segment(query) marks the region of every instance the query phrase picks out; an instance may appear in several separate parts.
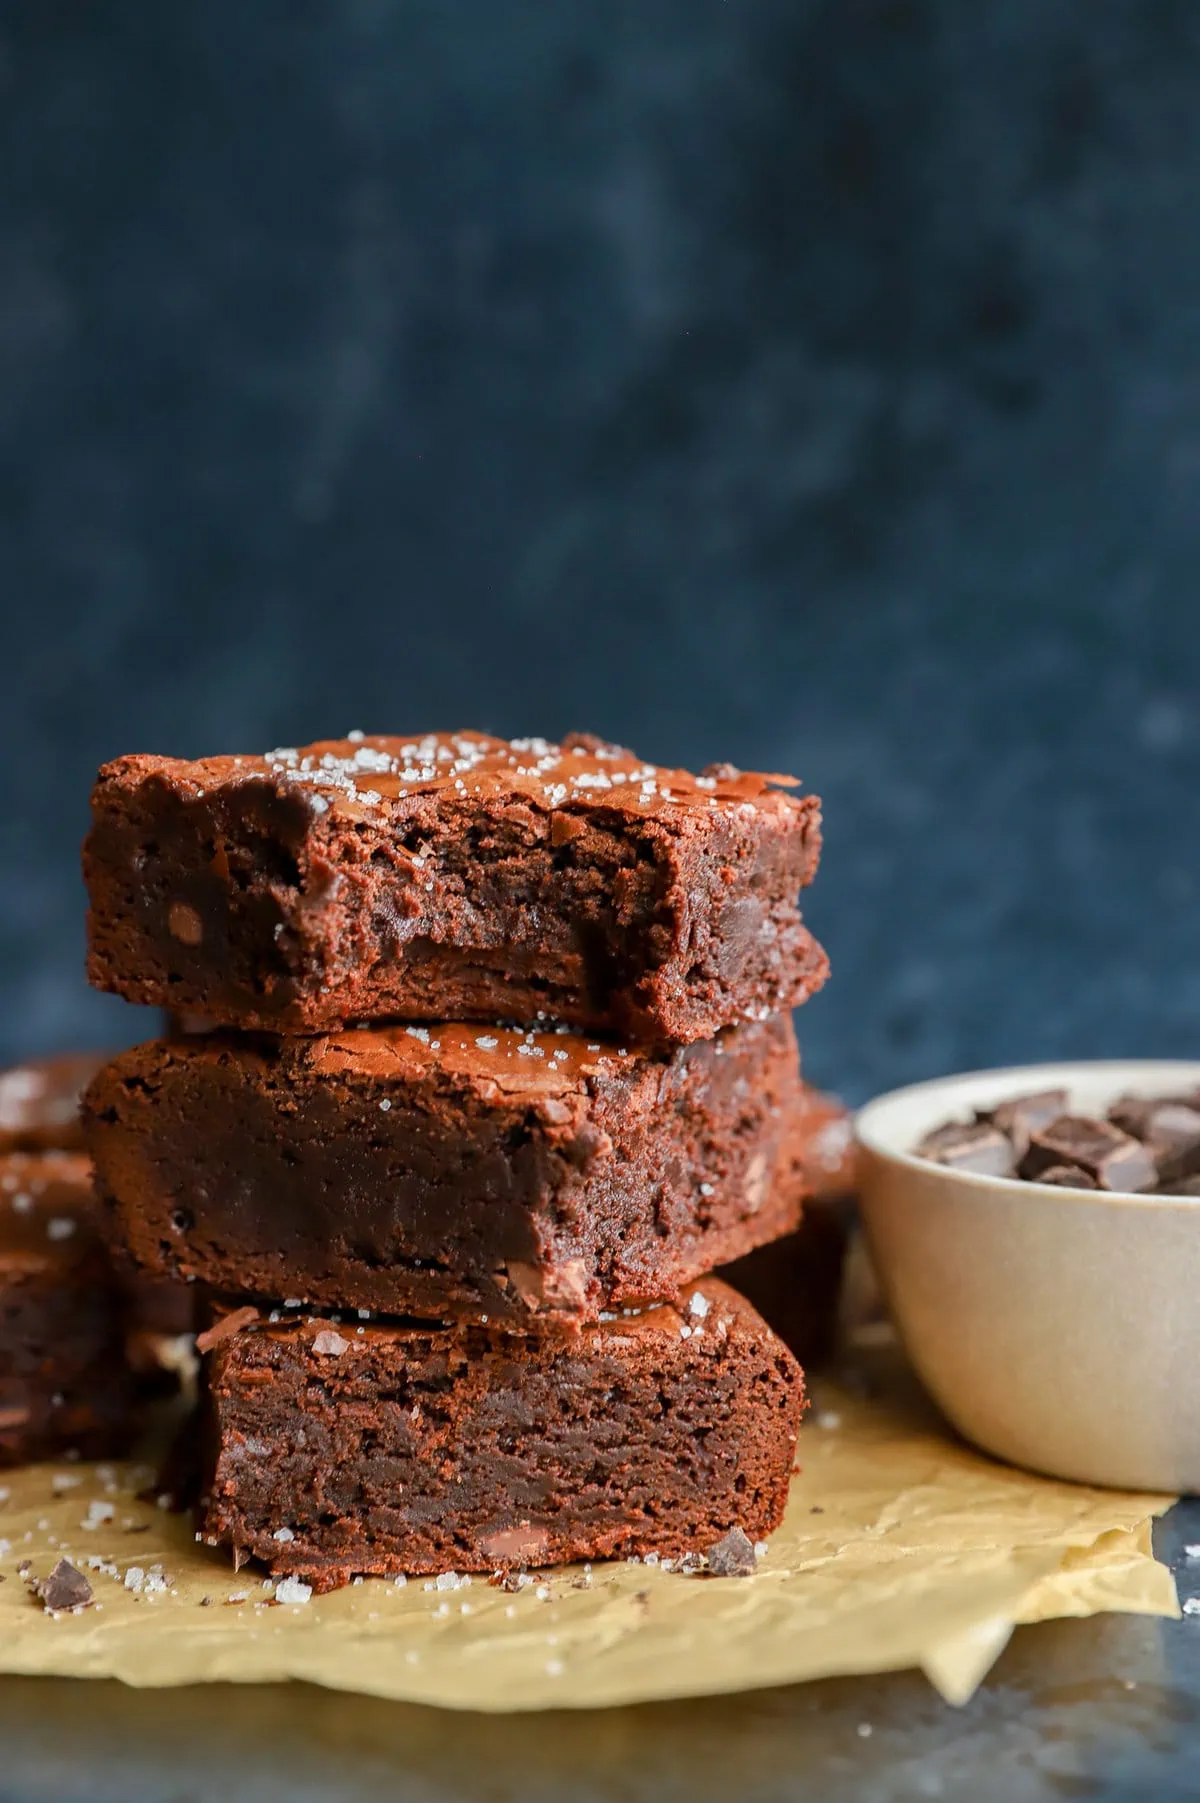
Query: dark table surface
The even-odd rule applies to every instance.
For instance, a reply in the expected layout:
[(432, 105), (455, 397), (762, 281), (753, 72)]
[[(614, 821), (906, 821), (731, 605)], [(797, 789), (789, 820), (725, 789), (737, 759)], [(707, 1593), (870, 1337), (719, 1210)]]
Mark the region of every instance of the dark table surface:
[[(753, 1803), (781, 1797), (880, 1803), (923, 1798), (1033, 1800), (1195, 1798), (1200, 1792), (1200, 1620), (1185, 1615), (1180, 1623), (1113, 1615), (1022, 1628), (969, 1706), (952, 1710), (917, 1673), (837, 1680), (728, 1697), (611, 1710), (502, 1717), (457, 1714), (292, 1685), (133, 1691), (114, 1683), (10, 1678), (0, 1682), (0, 1803), (189, 1803), (193, 1799), (230, 1798), (239, 1803), (306, 1803), (306, 1799), (388, 1799), (390, 1803), (457, 1803), (466, 1799), (646, 1803)], [(1200, 1539), (1200, 1501), (1175, 1508), (1157, 1527), (1158, 1554), (1178, 1569), (1181, 1599), (1200, 1586), (1200, 1562), (1190, 1565), (1184, 1548)]]

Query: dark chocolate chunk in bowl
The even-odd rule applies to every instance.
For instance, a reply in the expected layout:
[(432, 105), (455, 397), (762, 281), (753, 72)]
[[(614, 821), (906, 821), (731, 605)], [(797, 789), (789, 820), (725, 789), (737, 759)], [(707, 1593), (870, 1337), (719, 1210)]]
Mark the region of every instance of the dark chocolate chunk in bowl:
[(916, 1148), (917, 1155), (959, 1171), (992, 1176), (1012, 1176), (1015, 1168), (1012, 1147), (1004, 1132), (984, 1122), (970, 1123), (949, 1123), (934, 1130), (925, 1136)]
[(1064, 1114), (1031, 1135), (1030, 1143), (1019, 1165), (1020, 1176), (1038, 1182), (1044, 1172), (1065, 1167), (1080, 1170), (1097, 1188), (1112, 1192), (1139, 1193), (1153, 1188), (1158, 1175), (1154, 1157), (1145, 1145), (1109, 1122), (1078, 1115)]
[(1061, 1165), (1052, 1165), (1040, 1173), (1036, 1181), (1042, 1184), (1095, 1191), (1099, 1187), (1094, 1177), (1077, 1166)]
[(1068, 1092), (1063, 1088), (1054, 1088), (1014, 1097), (991, 1109), (978, 1111), (977, 1119), (998, 1128), (1011, 1142), (1015, 1158), (1019, 1160), (1027, 1149), (1031, 1135), (1068, 1111)]
[(1157, 1193), (1165, 1196), (1192, 1197), (1200, 1196), (1200, 1174), (1194, 1174), (1160, 1186)]
[(1155, 1160), (1161, 1183), (1173, 1183), (1200, 1172), (1200, 1109), (1195, 1098), (1143, 1098), (1125, 1095), (1108, 1110), (1108, 1120), (1145, 1144)]

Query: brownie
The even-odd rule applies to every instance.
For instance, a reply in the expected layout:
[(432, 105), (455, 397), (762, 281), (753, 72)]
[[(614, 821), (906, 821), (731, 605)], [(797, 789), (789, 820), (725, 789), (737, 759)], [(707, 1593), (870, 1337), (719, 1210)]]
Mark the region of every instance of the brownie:
[(221, 1291), (440, 1319), (525, 1322), (534, 1314), (594, 1321), (603, 1307), (674, 1297), (690, 1279), (794, 1227), (817, 1167), (828, 1114), (808, 1107), (791, 1020), (785, 1015), (726, 1030), (715, 1039), (669, 1052), (611, 1046), (570, 1034), (456, 1024), (362, 1028), (318, 1038), (212, 1035), (151, 1042), (118, 1056), (94, 1081), (84, 1102), (99, 1191), (111, 1210), (113, 1240), (150, 1276), (197, 1279)]
[(0, 1155), (15, 1151), (58, 1150), (79, 1150), (84, 1147), (78, 1107), (81, 1093), (110, 1054), (104, 1053), (77, 1053), (34, 1061), (0, 1072)]
[(836, 1346), (842, 1283), (855, 1212), (848, 1199), (828, 1199), (807, 1203), (798, 1230), (724, 1267), (720, 1275), (738, 1288), (762, 1315), (808, 1371), (828, 1361)]
[(590, 737), (507, 741), (467, 732), (410, 739), (360, 736), (254, 756), (184, 760), (145, 756), (120, 757), (99, 772), (83, 863), (91, 899), (89, 977), (97, 987), (229, 1027), (312, 1033), (378, 1019), (556, 1021), (661, 1044), (697, 1041), (740, 1019), (759, 1019), (802, 1002), (824, 981), (828, 961), (801, 921), (796, 894), (815, 874), (820, 848), (819, 802), (787, 792), (792, 780), (714, 766), (701, 776), (656, 767)]
[(835, 1347), (846, 1256), (855, 1218), (856, 1154), (848, 1113), (837, 1099), (808, 1088), (806, 1116), (812, 1130), (803, 1162), (804, 1181), (811, 1194), (797, 1231), (756, 1249), (720, 1272), (759, 1310), (807, 1371), (828, 1360)]
[(128, 1439), (132, 1385), (125, 1361), (125, 1301), (99, 1228), (99, 1210), (92, 1192), (89, 1160), (80, 1154), (51, 1152), (36, 1154), (11, 1154), (0, 1158), (0, 1466), (47, 1457), (71, 1448), (87, 1458), (119, 1452)]
[[(81, 1151), (85, 1148), (79, 1102), (83, 1091), (111, 1053), (72, 1053), (32, 1062), (0, 1072), (0, 1156), (15, 1151)], [(190, 1291), (182, 1284), (151, 1279), (138, 1275), (129, 1287), (131, 1345), (136, 1339), (140, 1361), (154, 1360), (154, 1340), (162, 1336), (175, 1337), (193, 1331), (193, 1303)]]
[(325, 1591), (359, 1574), (470, 1572), (657, 1553), (672, 1557), (703, 1552), (736, 1525), (753, 1541), (774, 1531), (783, 1516), (804, 1398), (802, 1373), (792, 1356), (741, 1296), (711, 1277), (693, 1288), (679, 1304), (609, 1319), (575, 1334), (552, 1329), (525, 1336), (481, 1328), (351, 1322), (334, 1317), (262, 1318), (240, 1308), (218, 1323), (205, 1359), (201, 1538)]

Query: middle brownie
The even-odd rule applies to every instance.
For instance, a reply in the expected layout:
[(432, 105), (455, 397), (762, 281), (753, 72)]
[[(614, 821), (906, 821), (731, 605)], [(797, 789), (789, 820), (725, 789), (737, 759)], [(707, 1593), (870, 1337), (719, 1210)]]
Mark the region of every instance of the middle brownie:
[(118, 1057), (96, 1077), (85, 1098), (85, 1124), (114, 1239), (143, 1270), (254, 1296), (449, 1320), (527, 1320), (531, 1314), (590, 1322), (607, 1307), (674, 1298), (689, 1281), (796, 1226), (822, 1118), (802, 1085), (792, 1022), (785, 1016), (745, 1025), (671, 1053), (604, 1047), (572, 1034), (461, 1025), (360, 1029), (314, 1039), (223, 1036), (149, 1042)]

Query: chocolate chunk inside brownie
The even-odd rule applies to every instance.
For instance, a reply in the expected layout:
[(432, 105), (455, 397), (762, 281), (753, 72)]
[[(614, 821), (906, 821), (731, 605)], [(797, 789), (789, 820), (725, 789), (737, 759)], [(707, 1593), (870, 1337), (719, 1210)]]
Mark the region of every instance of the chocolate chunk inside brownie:
[(663, 1044), (689, 1042), (796, 1005), (823, 983), (827, 960), (802, 924), (796, 894), (815, 875), (820, 845), (818, 801), (789, 793), (790, 780), (718, 767), (701, 776), (650, 766), (624, 750), (582, 736), (557, 744), (464, 733), (412, 739), (361, 737), (253, 756), (185, 760), (121, 757), (100, 772), (84, 862), (91, 901), (89, 974), (94, 984), (136, 1001), (195, 1013), (222, 1026), (311, 1033), (381, 1018), (537, 1021), (541, 1017)]
[(673, 1306), (622, 1316), (574, 1334), (552, 1330), (525, 1337), (483, 1329), (355, 1322), (335, 1317), (237, 1319), (205, 1340), (204, 1501), (199, 1526), (204, 1539), (325, 1591), (361, 1574), (473, 1572), (656, 1552), (671, 1557), (703, 1552), (738, 1526), (754, 1541), (774, 1531), (783, 1516), (804, 1396), (802, 1373), (789, 1352), (739, 1295), (709, 1278)]

